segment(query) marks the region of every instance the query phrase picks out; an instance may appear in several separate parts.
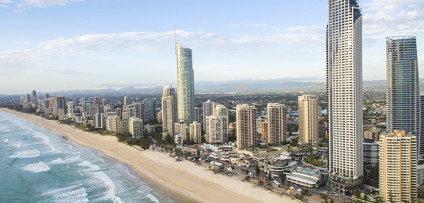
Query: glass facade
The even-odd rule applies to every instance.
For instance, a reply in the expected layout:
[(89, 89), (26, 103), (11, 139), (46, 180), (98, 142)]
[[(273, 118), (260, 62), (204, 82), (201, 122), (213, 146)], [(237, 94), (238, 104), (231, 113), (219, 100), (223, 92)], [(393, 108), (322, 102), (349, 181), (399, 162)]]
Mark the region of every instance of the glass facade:
[(419, 144), (420, 130), (420, 109), (419, 86), (418, 64), (417, 55), (416, 38), (412, 36), (398, 36), (394, 37), (388, 37), (386, 41), (386, 57), (387, 73), (387, 132), (391, 133), (395, 130), (403, 130), (417, 137)]
[(178, 117), (179, 121), (182, 121), (186, 123), (191, 123), (194, 121), (195, 115), (194, 86), (194, 74), (192, 64), (192, 49), (182, 47), (179, 43), (176, 43), (177, 67), (177, 74), (178, 92), (177, 90), (178, 98)]

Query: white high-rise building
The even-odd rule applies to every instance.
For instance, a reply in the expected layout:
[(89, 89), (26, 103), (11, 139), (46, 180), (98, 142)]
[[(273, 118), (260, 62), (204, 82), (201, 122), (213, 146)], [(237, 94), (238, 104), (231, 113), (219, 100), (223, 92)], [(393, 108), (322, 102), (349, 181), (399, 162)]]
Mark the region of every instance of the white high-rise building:
[(316, 95), (303, 95), (298, 97), (299, 113), (299, 143), (316, 143), (318, 140), (318, 99)]
[(131, 134), (133, 139), (136, 138), (141, 138), (143, 136), (144, 128), (143, 124), (143, 120), (134, 116), (130, 118), (128, 125), (130, 134)]
[[(267, 108), (267, 112), (268, 116), (267, 121), (267, 132), (266, 143), (271, 144), (278, 144), (284, 141), (285, 141), (285, 137), (287, 132), (287, 123), (286, 119), (287, 109), (283, 104), (273, 103), (268, 103)], [(260, 124), (262, 127), (262, 122)]]
[(256, 146), (256, 143), (258, 139), (256, 127), (256, 114), (257, 110), (254, 106), (250, 106), (247, 104), (239, 104), (236, 108), (236, 127), (237, 147), (240, 148), (244, 148), (252, 146)]
[(387, 135), (382, 135), (380, 139), (379, 156), (379, 192), (380, 196), (384, 202), (389, 202), (391, 198), (393, 202), (413, 202), (417, 197), (417, 142), (416, 137), (410, 134), (406, 134), (405, 131), (399, 131), (395, 130), (394, 133)]
[(194, 74), (192, 64), (192, 49), (182, 47), (179, 43), (176, 43), (177, 68), (177, 74), (178, 92), (177, 90), (178, 98), (178, 117), (179, 121), (182, 121), (186, 123), (191, 123), (194, 121), (195, 115), (194, 86)]
[(177, 123), (178, 121), (177, 99), (177, 95), (174, 88), (171, 87), (173, 86), (166, 86), (163, 88), (162, 105), (162, 118), (163, 132), (166, 132), (170, 134), (168, 135), (174, 135), (174, 123)]
[(187, 127), (186, 123), (182, 122), (178, 122), (180, 123), (175, 123), (174, 126), (174, 136), (181, 135), (182, 135), (184, 140), (188, 139), (187, 138)]
[(68, 110), (68, 118), (71, 119), (73, 118), (74, 114), (74, 103), (73, 101), (69, 101), (67, 104)]
[(206, 117), (209, 116), (213, 115), (214, 113), (214, 109), (215, 111), (216, 104), (215, 102), (211, 102), (211, 100), (207, 100), (205, 103), (204, 101), (202, 105), (203, 109), (203, 125), (202, 129), (206, 131)]
[(362, 153), (363, 143), (363, 136), (362, 87), (362, 15), (359, 7), (358, 0), (329, 0), (329, 20), (327, 28), (327, 81), (329, 132), (329, 158), (328, 162), (329, 174), (329, 186), (334, 190), (343, 193), (347, 193), (351, 192), (362, 182), (363, 172), (363, 157)]
[(196, 121), (193, 122), (193, 123), (189, 125), (190, 131), (189, 129), (190, 133), (190, 140), (194, 142), (195, 143), (201, 143), (201, 124)]

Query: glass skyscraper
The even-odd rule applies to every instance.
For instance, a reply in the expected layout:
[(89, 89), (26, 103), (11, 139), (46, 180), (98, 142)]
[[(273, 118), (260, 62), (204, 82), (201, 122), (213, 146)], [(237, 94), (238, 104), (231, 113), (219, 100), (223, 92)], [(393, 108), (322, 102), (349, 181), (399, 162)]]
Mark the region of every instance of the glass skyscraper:
[(339, 192), (348, 193), (352, 192), (362, 181), (363, 171), (363, 154), (362, 150), (363, 146), (363, 129), (362, 125), (363, 121), (362, 108), (362, 15), (357, 0), (329, 0), (329, 20), (327, 28), (327, 85), (329, 117), (329, 159), (328, 163), (329, 171), (329, 184), (332, 189)]
[(421, 116), (421, 121), (420, 134), (421, 134), (419, 139), (417, 139), (419, 143), (418, 142), (419, 148), (418, 150), (420, 155), (424, 155), (424, 130), (422, 129), (424, 126), (424, 95), (422, 95), (420, 96)]
[[(386, 42), (387, 88), (387, 132), (392, 134), (394, 130), (403, 130), (417, 137), (417, 143), (420, 143), (420, 108), (419, 85), (418, 63), (417, 56), (416, 38), (412, 36), (397, 36), (395, 37), (387, 37)], [(418, 148), (421, 149), (420, 145)]]
[(195, 116), (195, 112), (194, 89), (194, 74), (192, 64), (192, 49), (182, 47), (179, 43), (176, 43), (177, 68), (177, 74), (178, 92), (177, 90), (178, 98), (178, 117), (179, 121), (183, 121), (187, 124), (193, 123)]

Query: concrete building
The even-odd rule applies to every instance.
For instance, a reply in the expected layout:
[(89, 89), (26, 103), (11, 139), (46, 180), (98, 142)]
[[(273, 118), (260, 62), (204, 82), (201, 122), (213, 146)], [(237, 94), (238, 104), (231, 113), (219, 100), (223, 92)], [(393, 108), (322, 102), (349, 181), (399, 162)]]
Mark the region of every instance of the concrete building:
[(400, 36), (396, 37), (387, 37), (386, 42), (386, 50), (387, 98), (387, 111), (386, 116), (387, 122), (387, 132), (392, 132), (395, 130), (403, 130), (417, 137), (418, 145), (418, 149), (420, 149), (419, 145), (420, 141), (420, 108), (419, 85), (418, 63), (417, 52), (416, 38), (412, 36)]
[(165, 132), (169, 133), (169, 135), (173, 136), (174, 134), (174, 124), (178, 122), (178, 113), (177, 106), (178, 108), (177, 101), (177, 95), (174, 88), (171, 87), (173, 86), (166, 86), (163, 88), (162, 105), (162, 118), (163, 132)]
[(202, 124), (203, 122), (203, 108), (200, 108), (196, 107), (195, 110), (195, 119), (197, 122)]
[(194, 142), (195, 143), (201, 143), (201, 139), (202, 133), (201, 124), (196, 121), (193, 122), (193, 123), (189, 125), (190, 131), (189, 129), (190, 135), (190, 140)]
[(401, 131), (395, 130), (393, 134), (381, 135), (379, 151), (379, 190), (380, 196), (385, 203), (392, 198), (393, 202), (411, 202), (417, 198), (417, 144), (416, 137), (410, 134), (406, 134), (405, 131)]
[(209, 116), (213, 115), (214, 113), (214, 109), (215, 111), (216, 104), (215, 102), (211, 102), (211, 100), (207, 100), (206, 102), (203, 102), (202, 107), (203, 111), (202, 109), (203, 115), (203, 124), (202, 129), (206, 131), (206, 117)]
[(329, 185), (332, 190), (343, 193), (351, 194), (362, 181), (363, 173), (363, 142), (363, 132), (362, 125), (363, 121), (362, 102), (362, 15), (358, 0), (343, 1), (337, 0), (329, 0), (329, 20), (326, 33), (327, 39), (327, 71), (328, 116), (329, 128), (329, 158), (328, 162), (329, 174)]
[(422, 157), (424, 154), (424, 95), (421, 95), (420, 98), (420, 105), (421, 113), (420, 111), (421, 119), (420, 133), (419, 146), (419, 153)]
[(417, 187), (418, 187), (424, 184), (424, 164), (420, 165), (418, 165), (417, 168)]
[(303, 95), (298, 97), (299, 117), (299, 143), (303, 144), (310, 143), (318, 143), (318, 115), (318, 97), (315, 95)]
[(178, 135), (182, 135), (184, 140), (188, 139), (187, 138), (187, 127), (186, 123), (182, 122), (178, 122), (180, 123), (175, 123), (174, 126), (174, 136)]
[(272, 103), (268, 103), (267, 107), (267, 111), (268, 117), (267, 116), (268, 130), (266, 140), (267, 145), (268, 144), (278, 144), (285, 141), (287, 132), (287, 122), (286, 117), (287, 113), (287, 109), (284, 104)]
[(262, 124), (261, 122), (261, 139), (266, 140), (266, 139), (268, 136), (268, 124), (267, 122), (263, 122)]
[(74, 115), (74, 103), (73, 101), (69, 101), (67, 105), (68, 109), (68, 119), (72, 119)]
[(192, 49), (182, 47), (179, 43), (176, 42), (177, 69), (178, 97), (178, 117), (179, 121), (182, 121), (186, 123), (193, 123), (195, 115), (194, 84), (194, 73), (192, 65)]
[(154, 122), (156, 119), (156, 100), (151, 98), (148, 98), (143, 100), (144, 106), (144, 122)]
[(141, 138), (143, 135), (144, 131), (143, 120), (134, 116), (130, 118), (129, 123), (129, 132), (132, 136), (133, 139), (137, 138)]
[(322, 175), (320, 170), (309, 167), (298, 167), (294, 170), (292, 170), (290, 174), (286, 176), (287, 180), (288, 181), (293, 184), (312, 189), (318, 188), (322, 183)]
[(211, 115), (206, 117), (206, 142), (209, 143), (226, 143), (228, 140), (228, 117), (226, 116)]
[(254, 106), (250, 106), (247, 104), (239, 104), (236, 108), (236, 123), (237, 123), (236, 127), (237, 147), (240, 148), (244, 148), (252, 146), (256, 146), (257, 141), (256, 120), (256, 114), (257, 110)]

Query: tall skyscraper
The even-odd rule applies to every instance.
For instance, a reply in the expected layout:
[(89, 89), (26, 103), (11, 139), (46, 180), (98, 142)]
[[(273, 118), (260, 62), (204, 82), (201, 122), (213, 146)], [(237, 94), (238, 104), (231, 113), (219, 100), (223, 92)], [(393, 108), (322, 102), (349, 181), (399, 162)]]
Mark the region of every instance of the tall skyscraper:
[(424, 128), (424, 95), (421, 95), (420, 98), (421, 120), (420, 135), (419, 140), (417, 137), (417, 139), (419, 142), (418, 147), (419, 145), (419, 153), (420, 155), (424, 155), (424, 129), (421, 128)]
[(318, 99), (316, 95), (303, 95), (298, 97), (299, 115), (299, 142), (303, 144), (304, 143), (316, 143), (318, 140)]
[(175, 90), (172, 86), (166, 86), (163, 88), (162, 105), (162, 118), (163, 132), (168, 132), (169, 135), (172, 136), (174, 135), (174, 123), (177, 123), (178, 121), (177, 99), (177, 96)]
[(148, 98), (143, 100), (144, 106), (144, 122), (148, 122), (155, 121), (156, 119), (156, 100), (151, 98)]
[(204, 101), (202, 105), (203, 109), (203, 125), (202, 129), (206, 131), (206, 117), (209, 116), (213, 115), (214, 113), (214, 109), (215, 111), (216, 103), (214, 102), (209, 101), (211, 100), (207, 100), (205, 103)]
[(363, 121), (362, 108), (362, 15), (359, 7), (358, 0), (329, 0), (329, 20), (327, 28), (327, 81), (329, 132), (329, 158), (328, 162), (329, 174), (329, 184), (332, 189), (339, 192), (351, 192), (362, 182), (363, 170), (363, 157), (362, 153), (363, 143), (363, 130), (362, 125)]
[(284, 141), (285, 141), (285, 137), (287, 132), (287, 123), (286, 119), (287, 109), (283, 104), (273, 103), (268, 103), (267, 108), (267, 114), (268, 116), (267, 121), (268, 125), (267, 127), (268, 133), (267, 131), (266, 143), (271, 144), (278, 144)]
[(257, 139), (256, 120), (256, 114), (257, 110), (254, 106), (250, 106), (247, 104), (239, 104), (236, 108), (236, 123), (237, 123), (236, 127), (237, 147), (240, 148), (244, 148), (252, 146), (256, 146)]
[(182, 47), (179, 43), (176, 43), (177, 68), (178, 98), (178, 117), (179, 121), (182, 121), (186, 123), (191, 123), (194, 121), (195, 115), (194, 86), (194, 74), (192, 64), (192, 49)]
[(417, 146), (416, 137), (410, 134), (406, 134), (405, 131), (401, 131), (395, 130), (394, 133), (387, 135), (382, 135), (380, 139), (379, 156), (379, 190), (380, 196), (384, 202), (389, 202), (391, 198), (393, 202), (412, 202), (412, 200), (417, 198), (417, 189), (416, 185), (417, 177)]
[(418, 145), (420, 142), (420, 108), (419, 85), (418, 63), (417, 56), (416, 38), (411, 36), (400, 36), (396, 37), (388, 37), (386, 40), (386, 50), (387, 98), (387, 132), (392, 132), (395, 130), (403, 130), (417, 137)]
[(128, 96), (124, 96), (124, 106), (131, 104), (130, 103), (129, 97)]
[(203, 108), (200, 108), (196, 107), (195, 110), (195, 121), (196, 121), (201, 124), (203, 123)]

